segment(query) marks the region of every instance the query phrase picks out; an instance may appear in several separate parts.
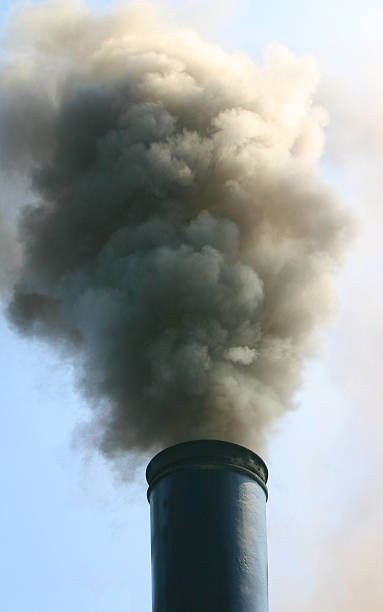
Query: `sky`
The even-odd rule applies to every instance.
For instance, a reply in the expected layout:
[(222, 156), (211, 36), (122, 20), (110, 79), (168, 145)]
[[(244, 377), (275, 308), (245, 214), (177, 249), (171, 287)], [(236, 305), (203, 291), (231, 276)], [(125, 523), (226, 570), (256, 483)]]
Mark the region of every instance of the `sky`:
[[(173, 17), (198, 29), (202, 36), (217, 42), (229, 50), (239, 50), (262, 62), (262, 50), (269, 44), (282, 43), (298, 54), (312, 54), (317, 60), (323, 77), (318, 96), (331, 114), (323, 173), (359, 219), (360, 233), (337, 279), (339, 298), (338, 314), (324, 332), (320, 353), (305, 366), (305, 386), (299, 394), (299, 409), (285, 417), (271, 435), (267, 461), (270, 472), (268, 515), (271, 612), (380, 611), (383, 594), (379, 576), (382, 568), (380, 518), (382, 502), (377, 474), (382, 464), (380, 400), (381, 324), (382, 299), (380, 285), (382, 216), (380, 203), (381, 181), (379, 166), (381, 80), (379, 36), (383, 25), (383, 13), (379, 2), (325, 2), (314, 4), (296, 0), (291, 2), (157, 2), (172, 11)], [(73, 367), (40, 341), (20, 339), (3, 316), (0, 322), (2, 381), (2, 439), (0, 447), (0, 477), (4, 500), (0, 508), (2, 551), (0, 565), (3, 607), (6, 612), (80, 610), (84, 612), (150, 610), (150, 545), (149, 516), (143, 465), (137, 468), (134, 484), (120, 483), (102, 457), (87, 450), (82, 438), (72, 435), (78, 424), (87, 420), (88, 407), (75, 389)], [(16, 3), (3, 1), (0, 10), (0, 20), (6, 20)], [(99, 10), (111, 6), (106, 2), (88, 2)]]

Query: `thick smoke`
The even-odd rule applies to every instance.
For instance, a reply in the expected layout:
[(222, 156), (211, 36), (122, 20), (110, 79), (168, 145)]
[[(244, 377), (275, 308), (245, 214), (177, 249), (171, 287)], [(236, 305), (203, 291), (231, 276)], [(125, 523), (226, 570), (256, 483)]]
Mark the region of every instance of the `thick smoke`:
[(294, 404), (294, 395), (301, 382), (301, 362), (313, 349), (313, 333), (334, 308), (333, 276), (350, 224), (331, 190), (321, 181), (318, 169), (327, 114), (311, 102), (318, 75), (310, 58), (298, 59), (282, 47), (270, 51), (261, 69), (243, 55), (230, 53), (201, 41), (195, 33), (165, 25), (150, 5), (130, 6), (103, 17), (77, 6), (45, 5), (22, 12), (11, 27), (8, 61), (2, 73), (0, 126), (4, 165), (31, 174), (38, 203), (24, 209), (19, 227), (24, 256), (9, 308), (10, 317), (20, 331), (64, 345), (77, 361), (83, 391), (95, 405), (105, 401), (112, 407), (100, 446), (105, 454), (116, 455), (121, 451), (153, 449), (194, 437), (217, 437), (260, 447), (269, 425)]

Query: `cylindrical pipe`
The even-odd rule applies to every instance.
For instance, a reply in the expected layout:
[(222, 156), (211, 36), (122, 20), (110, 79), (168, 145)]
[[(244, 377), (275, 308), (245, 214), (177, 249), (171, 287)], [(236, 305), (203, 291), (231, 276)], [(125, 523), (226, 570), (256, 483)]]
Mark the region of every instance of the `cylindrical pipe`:
[(151, 511), (152, 590), (153, 612), (268, 612), (266, 527), (265, 512), (267, 493), (267, 467), (259, 456), (242, 446), (222, 441), (202, 440), (178, 444), (163, 451), (154, 457), (147, 467), (148, 495)]

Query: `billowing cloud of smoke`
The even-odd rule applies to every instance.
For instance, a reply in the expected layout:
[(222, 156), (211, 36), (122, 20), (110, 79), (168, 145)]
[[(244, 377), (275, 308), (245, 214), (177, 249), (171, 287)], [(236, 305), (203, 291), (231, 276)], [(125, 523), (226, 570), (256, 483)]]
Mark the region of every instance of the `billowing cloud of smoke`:
[(193, 437), (218, 437), (259, 447), (269, 424), (294, 404), (294, 393), (300, 385), (302, 360), (312, 351), (313, 331), (331, 315), (334, 304), (332, 275), (349, 232), (349, 222), (332, 191), (321, 181), (318, 170), (326, 113), (311, 103), (318, 76), (310, 58), (298, 59), (282, 47), (270, 51), (261, 69), (245, 56), (229, 53), (202, 41), (192, 32), (168, 27), (149, 5), (130, 6), (102, 18), (77, 5), (44, 5), (22, 12), (12, 26), (9, 60), (2, 73), (0, 130), (4, 165), (30, 173), (39, 202), (24, 209), (20, 229), (24, 258), (8, 311), (18, 330), (65, 345), (78, 360), (83, 391), (96, 404), (105, 399), (112, 408), (100, 447), (109, 456), (125, 450), (146, 450)]

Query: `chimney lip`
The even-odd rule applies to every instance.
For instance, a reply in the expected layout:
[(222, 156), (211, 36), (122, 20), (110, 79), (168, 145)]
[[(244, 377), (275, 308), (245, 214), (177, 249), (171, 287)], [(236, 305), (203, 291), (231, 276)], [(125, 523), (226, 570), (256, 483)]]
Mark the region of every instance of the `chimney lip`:
[(158, 481), (175, 472), (187, 470), (204, 469), (222, 469), (245, 473), (259, 483), (264, 490), (267, 498), (267, 490), (268, 470), (264, 461), (255, 453), (246, 447), (230, 442), (219, 440), (209, 440), (204, 439), (184, 442), (166, 448), (153, 457), (147, 467), (146, 478), (149, 485), (148, 496), (149, 501), (151, 491)]

